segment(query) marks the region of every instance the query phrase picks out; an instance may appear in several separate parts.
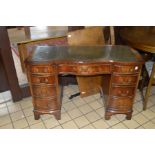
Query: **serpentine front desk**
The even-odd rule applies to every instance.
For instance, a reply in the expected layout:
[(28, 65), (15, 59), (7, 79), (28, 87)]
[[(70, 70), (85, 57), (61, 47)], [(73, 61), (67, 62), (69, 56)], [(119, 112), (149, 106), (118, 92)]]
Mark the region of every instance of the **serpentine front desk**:
[(105, 46), (38, 46), (33, 49), (31, 55), (26, 59), (25, 64), (26, 62), (27, 73), (31, 90), (34, 108), (34, 115), (35, 119), (39, 119), (41, 114), (53, 114), (56, 119), (61, 119), (61, 109), (62, 93), (63, 95), (60, 79), (61, 75), (69, 74), (88, 77), (86, 76), (102, 75), (102, 83), (100, 87), (102, 93), (105, 98), (105, 119), (110, 119), (111, 115), (116, 114), (126, 114), (126, 119), (131, 119), (132, 115), (132, 109), (133, 103), (143, 61), (140, 55), (134, 50), (127, 46), (115, 45), (116, 46), (109, 45)]

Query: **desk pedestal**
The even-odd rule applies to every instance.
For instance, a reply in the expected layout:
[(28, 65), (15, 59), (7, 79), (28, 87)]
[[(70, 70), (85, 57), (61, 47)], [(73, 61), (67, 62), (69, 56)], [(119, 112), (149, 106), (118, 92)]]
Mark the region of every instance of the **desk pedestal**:
[(131, 63), (133, 64), (122, 63), (116, 64), (110, 63), (112, 64), (105, 64), (104, 63), (100, 64), (75, 65), (63, 64), (59, 65), (45, 64), (35, 65), (31, 64), (27, 65), (27, 72), (31, 90), (33, 100), (34, 112), (35, 119), (39, 119), (41, 114), (53, 114), (57, 120), (61, 119), (61, 108), (62, 92), (61, 83), (58, 75), (64, 73), (68, 73), (76, 75), (80, 75), (84, 76), (91, 75), (102, 75), (101, 89), (104, 95), (106, 103), (105, 108), (105, 119), (109, 119), (114, 114), (127, 114), (126, 119), (131, 119), (132, 113), (132, 108), (134, 100), (135, 93), (141, 68), (141, 64)]

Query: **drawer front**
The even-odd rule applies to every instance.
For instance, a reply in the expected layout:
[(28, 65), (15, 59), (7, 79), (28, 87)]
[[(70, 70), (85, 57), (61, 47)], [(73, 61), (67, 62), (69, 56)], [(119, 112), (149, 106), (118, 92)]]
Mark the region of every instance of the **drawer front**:
[(138, 73), (140, 70), (140, 66), (138, 65), (114, 65), (114, 72), (119, 73), (129, 73), (127, 74), (134, 73)]
[(56, 82), (55, 77), (56, 76), (39, 76), (31, 75), (31, 80), (32, 84), (55, 84), (55, 80)]
[(133, 102), (133, 98), (125, 97), (122, 97), (118, 98), (111, 98), (109, 103), (110, 103), (108, 106), (108, 108), (118, 110), (116, 111), (120, 111), (131, 110), (132, 108)]
[(37, 97), (37, 96), (40, 97), (51, 97), (56, 96), (56, 87), (55, 86), (51, 87), (53, 86), (42, 86), (32, 85), (32, 87), (33, 95)]
[(72, 65), (71, 65), (62, 64), (58, 66), (58, 72), (61, 73), (76, 73), (76, 67)]
[(60, 105), (58, 104), (56, 99), (46, 99), (34, 98), (33, 101), (34, 101), (34, 105), (35, 109), (37, 109), (40, 110), (38, 109), (43, 110), (56, 110), (60, 109)]
[(138, 75), (124, 75), (126, 76), (120, 75), (113, 75), (112, 79), (112, 83), (114, 84), (125, 85), (136, 84), (137, 83)]
[(37, 74), (40, 73), (55, 73), (55, 67), (51, 65), (52, 66), (30, 66), (30, 72), (33, 73)]
[(118, 96), (122, 97), (127, 96), (134, 96), (135, 88), (136, 87), (125, 87), (113, 86), (111, 92), (112, 90), (111, 94), (114, 96)]
[(109, 73), (111, 72), (111, 66), (107, 64), (108, 65), (93, 65), (89, 66), (87, 65), (83, 65), (77, 66), (77, 74), (87, 74), (85, 75), (89, 74), (88, 75), (92, 74), (96, 74)]

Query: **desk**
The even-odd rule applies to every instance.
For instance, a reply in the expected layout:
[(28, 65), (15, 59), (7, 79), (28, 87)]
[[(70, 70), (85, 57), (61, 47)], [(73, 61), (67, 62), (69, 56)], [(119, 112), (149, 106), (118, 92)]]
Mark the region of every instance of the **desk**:
[(56, 119), (61, 119), (61, 107), (62, 93), (63, 95), (60, 75), (67, 74), (77, 75), (85, 77), (89, 76), (98, 75), (103, 75), (102, 84), (99, 86), (101, 91), (102, 92), (106, 102), (105, 109), (105, 119), (110, 119), (111, 115), (116, 114), (126, 114), (126, 119), (131, 119), (132, 113), (132, 107), (139, 77), (143, 61), (140, 55), (134, 50), (129, 47), (125, 46), (114, 46), (109, 45), (105, 46), (39, 46), (34, 48), (32, 53), (26, 60), (26, 65), (28, 78), (31, 90), (34, 108), (34, 113), (35, 119), (39, 119), (41, 114), (53, 114)]
[[(148, 53), (155, 53), (155, 27), (131, 27), (129, 28), (125, 28), (120, 31), (120, 35), (124, 42), (134, 48), (137, 49), (144, 51)], [(148, 100), (149, 92), (154, 75), (154, 72), (152, 72), (148, 85), (148, 86), (144, 99), (144, 105), (143, 109), (145, 110), (146, 109), (146, 105)], [(154, 71), (155, 69), (155, 63), (154, 63), (152, 71)], [(143, 97), (143, 92), (141, 92), (142, 94)]]

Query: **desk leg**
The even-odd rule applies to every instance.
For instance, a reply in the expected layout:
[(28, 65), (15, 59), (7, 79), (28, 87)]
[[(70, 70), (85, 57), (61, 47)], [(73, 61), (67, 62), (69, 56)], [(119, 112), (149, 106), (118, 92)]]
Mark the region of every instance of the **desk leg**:
[(148, 86), (146, 90), (146, 91), (143, 104), (143, 110), (146, 110), (147, 106), (148, 98), (149, 97), (151, 88), (153, 81), (155, 73), (155, 64), (154, 62), (153, 68), (151, 74), (151, 75)]
[(106, 112), (105, 116), (105, 120), (110, 120), (111, 119), (111, 115), (108, 115)]
[(132, 116), (132, 112), (131, 112), (127, 114), (126, 113), (126, 118), (127, 120), (131, 120)]
[(61, 111), (59, 111), (53, 114), (56, 120), (61, 120)]
[(40, 114), (38, 112), (34, 111), (34, 118), (35, 120), (39, 120), (40, 118)]

